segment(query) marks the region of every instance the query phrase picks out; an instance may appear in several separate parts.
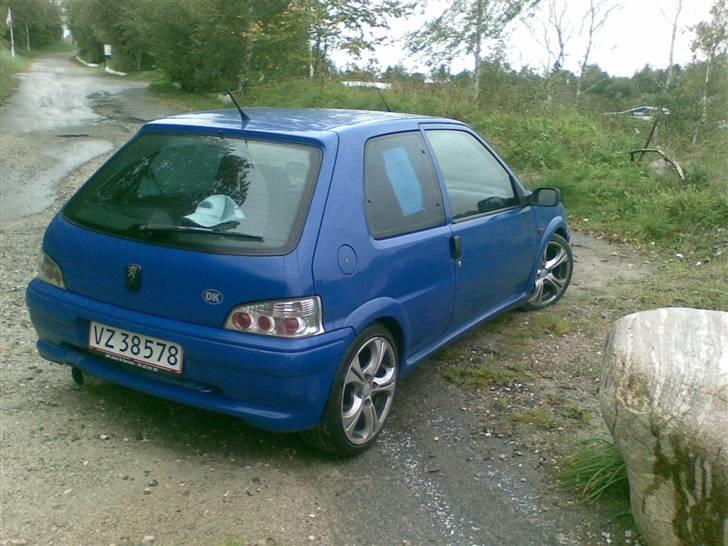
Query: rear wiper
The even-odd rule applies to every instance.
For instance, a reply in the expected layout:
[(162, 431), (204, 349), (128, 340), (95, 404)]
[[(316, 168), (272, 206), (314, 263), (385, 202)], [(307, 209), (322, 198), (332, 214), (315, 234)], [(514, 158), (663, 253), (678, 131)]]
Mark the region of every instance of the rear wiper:
[(143, 224), (135, 226), (139, 231), (152, 232), (179, 232), (200, 233), (230, 236), (243, 239), (262, 242), (264, 239), (260, 236), (231, 231), (216, 230), (211, 228), (192, 226), (187, 226), (168, 224)]

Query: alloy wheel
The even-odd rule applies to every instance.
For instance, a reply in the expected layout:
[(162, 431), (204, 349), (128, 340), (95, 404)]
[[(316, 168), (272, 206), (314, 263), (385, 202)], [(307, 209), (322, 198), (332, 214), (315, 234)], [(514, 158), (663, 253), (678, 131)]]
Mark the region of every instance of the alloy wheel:
[(537, 272), (534, 290), (527, 303), (534, 306), (544, 307), (558, 300), (567, 288), (571, 277), (573, 264), (572, 257), (566, 242), (559, 238), (551, 239), (545, 248), (540, 267)]
[(345, 436), (352, 444), (359, 445), (366, 443), (379, 432), (390, 410), (396, 386), (396, 359), (393, 347), (389, 341), (383, 337), (377, 336), (369, 339), (363, 343), (349, 364), (344, 381), (341, 403), (341, 419)]

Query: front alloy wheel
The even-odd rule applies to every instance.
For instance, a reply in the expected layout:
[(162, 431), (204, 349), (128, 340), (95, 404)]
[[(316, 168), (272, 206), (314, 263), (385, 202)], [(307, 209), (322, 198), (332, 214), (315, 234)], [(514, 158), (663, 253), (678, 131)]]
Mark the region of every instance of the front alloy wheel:
[(388, 330), (379, 324), (374, 324), (363, 331), (353, 344), (337, 374), (320, 424), (314, 429), (301, 433), (304, 441), (316, 448), (338, 455), (351, 456), (363, 451), (373, 443), (382, 429), (391, 409), (397, 384), (398, 356), (396, 345)]
[(540, 265), (536, 275), (535, 285), (527, 303), (524, 307), (529, 310), (541, 309), (555, 303), (562, 297), (569, 285), (573, 271), (573, 255), (569, 244), (561, 235), (554, 234), (547, 244), (541, 259)]

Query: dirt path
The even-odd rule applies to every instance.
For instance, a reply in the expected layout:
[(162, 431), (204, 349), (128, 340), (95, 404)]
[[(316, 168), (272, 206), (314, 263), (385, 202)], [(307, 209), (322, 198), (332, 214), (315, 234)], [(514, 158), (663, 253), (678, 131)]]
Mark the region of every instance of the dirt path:
[[(577, 233), (573, 241), (577, 264), (573, 288), (554, 310), (531, 314), (515, 312), (487, 325), (440, 353), (403, 382), (392, 418), (378, 445), (350, 462), (331, 459), (302, 447), (295, 436), (267, 434), (232, 419), (159, 400), (97, 381), (76, 392), (68, 368), (45, 363), (34, 350), (35, 337), (23, 300), (25, 287), (34, 274), (43, 230), (61, 204), (103, 162), (105, 153), (59, 180), (60, 193), (49, 209), (3, 222), (0, 241), (1, 336), (0, 341), (1, 509), (0, 544), (350, 544), (593, 544), (624, 543), (624, 526), (608, 511), (578, 503), (572, 495), (552, 490), (552, 473), (571, 438), (600, 430), (596, 394), (601, 345), (613, 312), (608, 304), (625, 281), (636, 281), (651, 268), (640, 254)], [(109, 95), (97, 109), (115, 145), (129, 137), (127, 105), (151, 99), (138, 90)], [(459, 386), (442, 378), (468, 377), (466, 369), (508, 370), (494, 381)], [(115, 133), (110, 127), (121, 122), (128, 127)]]

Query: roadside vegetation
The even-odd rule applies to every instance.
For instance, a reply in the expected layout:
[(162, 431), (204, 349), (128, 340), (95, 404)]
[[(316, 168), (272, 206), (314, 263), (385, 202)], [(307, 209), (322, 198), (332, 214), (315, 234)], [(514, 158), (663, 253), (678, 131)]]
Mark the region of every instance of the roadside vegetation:
[(13, 59), (9, 51), (4, 48), (0, 52), (0, 103), (4, 102), (15, 90), (17, 86), (17, 81), (15, 74), (27, 69), (30, 63), (30, 59), (28, 57), (16, 55)]
[[(33, 56), (59, 50), (72, 48), (71, 44), (62, 44), (62, 10), (58, 3), (47, 0), (0, 0), (0, 16), (3, 22), (0, 34), (0, 105), (13, 93), (17, 86), (16, 74), (27, 69)], [(9, 21), (14, 29), (15, 57), (11, 53), (10, 28)]]

